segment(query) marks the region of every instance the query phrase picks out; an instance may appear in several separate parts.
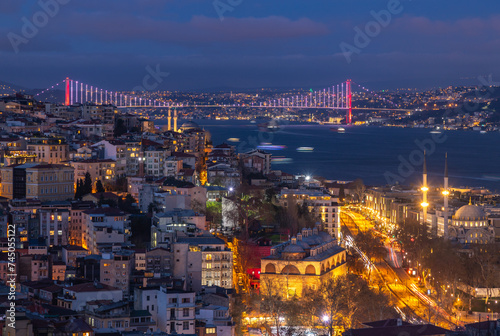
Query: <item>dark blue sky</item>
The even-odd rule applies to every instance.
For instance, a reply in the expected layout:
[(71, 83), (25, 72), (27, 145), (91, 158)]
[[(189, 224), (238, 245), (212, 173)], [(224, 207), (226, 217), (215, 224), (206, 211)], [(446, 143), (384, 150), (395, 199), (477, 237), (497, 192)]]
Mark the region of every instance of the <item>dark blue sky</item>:
[[(46, 87), (67, 77), (112, 90), (131, 89), (142, 84), (148, 66), (170, 73), (156, 88), (181, 90), (221, 88), (296, 87), (320, 88), (340, 82), (348, 78), (374, 89), (401, 87), (427, 88), (451, 84), (478, 84), (477, 76), (491, 74), (500, 82), (500, 2), (496, 0), (401, 0), (402, 12), (391, 16), (391, 22), (378, 33), (347, 62), (339, 47), (342, 42), (355, 46), (355, 27), (364, 30), (367, 23), (374, 21), (370, 11), (386, 10), (390, 1), (368, 0), (216, 0), (232, 7), (221, 20), (211, 0), (39, 0), (43, 3), (65, 2), (44, 25), (40, 1), (0, 0), (0, 80), (30, 87)], [(33, 22), (33, 16), (42, 21), (37, 33), (23, 36), (23, 20)], [(17, 38), (17, 54), (10, 40)]]

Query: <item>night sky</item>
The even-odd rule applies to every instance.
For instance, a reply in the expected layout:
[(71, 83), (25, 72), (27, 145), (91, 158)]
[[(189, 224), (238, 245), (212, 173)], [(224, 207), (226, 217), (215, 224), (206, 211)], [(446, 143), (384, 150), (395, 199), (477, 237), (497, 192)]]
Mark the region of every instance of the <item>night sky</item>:
[[(182, 90), (238, 89), (266, 87), (287, 88), (319, 88), (341, 82), (348, 78), (374, 89), (405, 87), (425, 88), (461, 84), (478, 84), (477, 76), (492, 74), (500, 82), (500, 2), (496, 0), (423, 0), (401, 1), (401, 12), (391, 15), (389, 24), (371, 37), (369, 43), (351, 56), (351, 63), (347, 62), (339, 47), (342, 42), (355, 46), (355, 26), (364, 31), (366, 23), (375, 22), (371, 12), (387, 11), (389, 1), (369, 0), (216, 0), (230, 8), (220, 16), (212, 0), (58, 0), (64, 3), (45, 24), (39, 1), (0, 0), (0, 80), (32, 88), (44, 88), (67, 77), (112, 90), (129, 90), (141, 84), (149, 66), (171, 74), (154, 88)], [(26, 21), (33, 22), (33, 15), (42, 20), (37, 33), (26, 36), (21, 32)], [(21, 39), (15, 52), (11, 42), (14, 37)], [(50, 3), (57, 0), (41, 0)]]

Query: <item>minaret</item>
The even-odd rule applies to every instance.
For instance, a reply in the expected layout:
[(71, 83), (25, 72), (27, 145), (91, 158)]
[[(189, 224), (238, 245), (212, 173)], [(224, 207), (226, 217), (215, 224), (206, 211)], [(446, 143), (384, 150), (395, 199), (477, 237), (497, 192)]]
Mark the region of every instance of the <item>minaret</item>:
[(174, 109), (174, 115), (173, 119), (174, 123), (174, 132), (177, 132), (177, 111), (178, 110)]
[(168, 109), (168, 119), (167, 117), (168, 123), (168, 131), (171, 131), (171, 111), (172, 110)]
[(424, 150), (423, 172), (423, 185), (421, 189), (422, 191), (422, 201), (421, 205), (423, 209), (423, 221), (424, 225), (427, 225), (427, 208), (429, 204), (428, 205), (427, 198), (427, 193), (428, 189), (427, 182), (427, 177), (426, 158), (426, 154)]
[(444, 231), (443, 236), (446, 237), (448, 236), (448, 210), (449, 212), (448, 206), (448, 202), (449, 192), (448, 187), (449, 189), (448, 180), (448, 169), (447, 156), (447, 152), (445, 155), (445, 163), (444, 182), (444, 186), (442, 194), (443, 194), (444, 200), (444, 214), (443, 227)]

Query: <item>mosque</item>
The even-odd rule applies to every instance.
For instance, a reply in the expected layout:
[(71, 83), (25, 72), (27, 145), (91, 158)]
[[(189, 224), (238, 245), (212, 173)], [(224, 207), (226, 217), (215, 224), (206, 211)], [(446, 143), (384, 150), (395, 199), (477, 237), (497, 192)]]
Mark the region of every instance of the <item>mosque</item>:
[(455, 239), (463, 243), (469, 243), (480, 244), (493, 243), (495, 239), (495, 232), (493, 227), (489, 225), (487, 216), (480, 207), (470, 203), (467, 205), (463, 206), (457, 210), (451, 221), (451, 224), (448, 230), (448, 237), (451, 239)]
[(346, 250), (338, 244), (337, 240), (328, 233), (320, 230), (316, 227), (314, 228), (305, 228), (295, 236), (286, 242), (271, 248), (271, 255), (261, 259), (261, 272), (260, 284), (262, 290), (272, 290), (268, 286), (274, 286), (273, 290), (285, 297), (301, 296), (305, 288), (316, 290), (323, 281), (346, 273)]
[(489, 223), (487, 215), (481, 207), (474, 205), (469, 200), (469, 204), (461, 207), (449, 218), (450, 209), (448, 203), (449, 194), (448, 183), (448, 173), (447, 156), (445, 163), (444, 186), (442, 193), (443, 197), (443, 208), (433, 215), (426, 212), (429, 205), (427, 202), (427, 191), (428, 193), (426, 161), (424, 160), (423, 174), (422, 199), (422, 216), (423, 222), (430, 227), (436, 227), (438, 236), (443, 236), (461, 243), (470, 244), (486, 244), (495, 242), (495, 231), (493, 226)]

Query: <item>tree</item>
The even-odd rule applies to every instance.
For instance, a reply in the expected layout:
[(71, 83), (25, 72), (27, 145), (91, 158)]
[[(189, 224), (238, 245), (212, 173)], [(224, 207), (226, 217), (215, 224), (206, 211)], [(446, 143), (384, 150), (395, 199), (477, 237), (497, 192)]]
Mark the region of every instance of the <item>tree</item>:
[(105, 189), (101, 181), (102, 180), (98, 180), (96, 183), (96, 191), (97, 193), (101, 193), (105, 192)]
[(127, 178), (125, 177), (118, 177), (116, 180), (114, 188), (113, 192), (114, 191), (128, 192), (127, 191), (127, 185), (128, 187)]
[(82, 195), (86, 195), (92, 193), (92, 185), (93, 185), (91, 176), (89, 172), (86, 172), (83, 183), (82, 188)]
[(492, 295), (492, 288), (497, 287), (499, 280), (499, 270), (498, 266), (499, 256), (499, 250), (498, 246), (493, 244), (487, 245), (480, 245), (474, 246), (473, 250), (472, 259), (476, 264), (479, 271), (481, 281), (480, 283), (483, 288), (486, 288), (486, 306), (488, 303), (489, 299)]
[(207, 210), (206, 209), (206, 203), (203, 203), (199, 201), (196, 199), (192, 199), (191, 202), (191, 209), (196, 212), (207, 215), (206, 214)]
[(357, 245), (360, 249), (366, 253), (371, 260), (381, 260), (386, 257), (387, 251), (382, 240), (379, 236), (375, 235), (372, 230), (364, 232), (360, 230), (357, 235), (355, 240)]
[(83, 196), (82, 189), (83, 182), (80, 178), (79, 180), (78, 178), (75, 193), (75, 199), (79, 199)]
[(276, 331), (276, 336), (280, 336), (281, 321), (285, 319), (287, 311), (290, 307), (285, 299), (287, 295), (285, 287), (282, 283), (278, 281), (274, 281), (270, 278), (261, 279), (261, 313), (267, 314), (271, 317), (272, 323)]
[(276, 198), (276, 190), (273, 188), (267, 188), (265, 191), (265, 202), (272, 203)]
[(220, 226), (222, 222), (222, 202), (218, 201), (210, 201), (206, 203), (206, 219), (212, 223), (216, 226)]
[(118, 137), (126, 133), (127, 133), (127, 129), (125, 125), (124, 120), (120, 118), (117, 118), (115, 122), (114, 133), (114, 137)]
[(430, 240), (428, 230), (426, 225), (421, 225), (418, 221), (412, 220), (407, 219), (403, 224), (399, 225), (395, 232), (395, 236), (401, 243), (403, 249), (407, 254), (409, 259), (416, 262), (421, 261), (424, 252), (430, 244)]
[(343, 184), (341, 184), (339, 190), (339, 200), (340, 202), (344, 202), (345, 200), (345, 188)]
[(153, 214), (153, 212), (157, 212), (159, 210), (158, 205), (156, 202), (151, 202), (148, 206), (147, 212), (149, 213), (147, 214)]
[(127, 194), (124, 200), (123, 201), (120, 197), (118, 200), (118, 207), (123, 211), (131, 213), (137, 213), (138, 211), (139, 210), (132, 205), (135, 203), (136, 203), (136, 201), (131, 194)]
[(352, 274), (348, 274), (337, 277), (328, 279), (322, 282), (317, 290), (308, 289), (304, 297), (306, 301), (306, 306), (312, 307), (309, 313), (315, 315), (316, 319), (326, 325), (330, 335), (334, 335), (334, 331), (335, 327), (340, 327), (344, 329), (350, 329), (364, 321), (393, 317), (393, 311), (388, 297), (382, 290), (383, 286), (380, 286), (378, 290), (370, 288), (368, 282), (359, 276)]
[(321, 283), (317, 290), (307, 289), (304, 296), (309, 303), (307, 306), (311, 307), (310, 314), (315, 317), (318, 321), (322, 321), (326, 326), (328, 330), (328, 335), (330, 336), (334, 335), (334, 328), (336, 325), (340, 325), (342, 319), (343, 303), (344, 277), (338, 277), (334, 278), (331, 278)]
[(365, 191), (366, 193), (366, 188), (362, 180), (358, 178), (353, 183), (353, 189), (355, 198), (358, 202), (362, 203), (364, 199)]
[[(430, 273), (434, 279), (434, 287), (440, 300), (445, 301), (450, 301), (444, 304), (453, 304), (453, 298), (456, 294), (456, 288), (461, 280), (465, 279), (465, 265), (460, 254), (459, 249), (455, 246), (446, 238), (435, 238), (429, 241), (429, 246), (423, 253), (421, 262), (424, 269), (430, 270)], [(450, 285), (450, 289), (454, 295), (453, 297), (448, 297), (444, 295), (447, 290), (447, 285)], [(423, 276), (424, 284), (427, 284), (428, 277)]]

